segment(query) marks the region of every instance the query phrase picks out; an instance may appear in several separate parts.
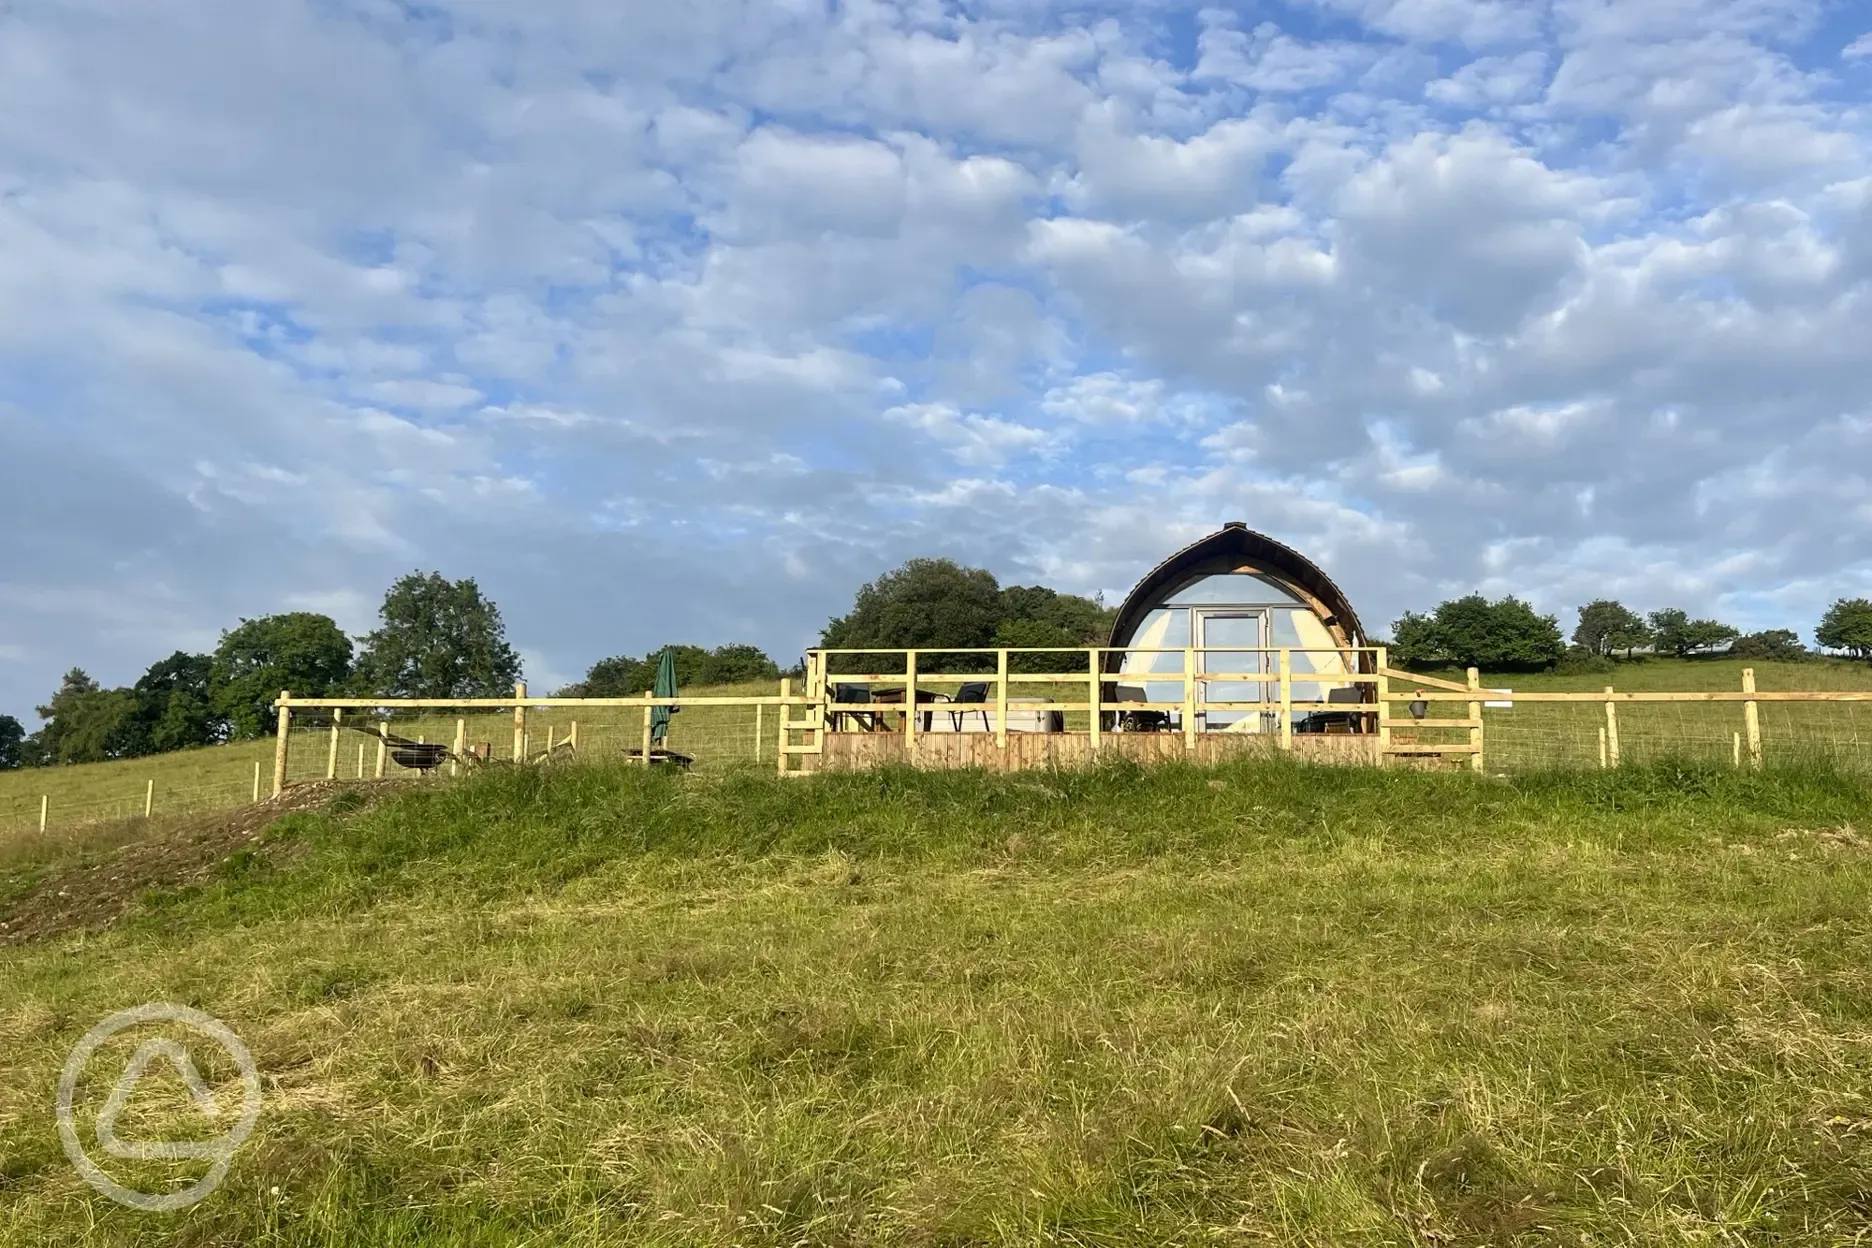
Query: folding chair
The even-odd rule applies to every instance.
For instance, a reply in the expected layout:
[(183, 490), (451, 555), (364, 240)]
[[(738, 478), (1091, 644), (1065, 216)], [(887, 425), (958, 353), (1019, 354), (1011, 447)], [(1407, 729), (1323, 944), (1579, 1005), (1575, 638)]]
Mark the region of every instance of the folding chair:
[(984, 732), (991, 731), (991, 726), (985, 707), (990, 686), (989, 682), (966, 682), (961, 684), (950, 705), (969, 704), (977, 705), (983, 708), (973, 711), (949, 711), (953, 731), (960, 732), (963, 721), (968, 714), (979, 714)]

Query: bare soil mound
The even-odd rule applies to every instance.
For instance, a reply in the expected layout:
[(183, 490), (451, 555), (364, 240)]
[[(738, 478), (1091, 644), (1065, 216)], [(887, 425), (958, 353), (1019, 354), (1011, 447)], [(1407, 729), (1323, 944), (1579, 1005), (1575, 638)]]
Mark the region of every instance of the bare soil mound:
[(152, 888), (177, 888), (205, 880), (233, 853), (259, 841), (266, 828), (287, 814), (322, 808), (341, 792), (359, 792), (375, 798), (383, 782), (317, 781), (292, 786), (278, 797), (228, 813), (191, 819), (166, 833), (137, 840), (94, 858), (53, 868), (20, 895), (0, 905), (0, 945), (20, 945), (69, 931), (104, 929), (130, 911), (143, 893)]

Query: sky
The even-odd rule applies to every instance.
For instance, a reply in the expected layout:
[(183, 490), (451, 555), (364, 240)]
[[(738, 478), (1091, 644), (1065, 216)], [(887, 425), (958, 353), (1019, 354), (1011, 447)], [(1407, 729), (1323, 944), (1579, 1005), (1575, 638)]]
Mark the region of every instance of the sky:
[(175, 649), (206, 650), (241, 617), (315, 609), (362, 634), (390, 580), (415, 568), (474, 578), (499, 604), (536, 689), (576, 679), (593, 660), (671, 641), (756, 643), (790, 662), (864, 582), (913, 555), (951, 556), (1015, 582), (1119, 598), (1159, 558), (1232, 519), (1281, 538), (1328, 570), (1372, 628), (1462, 592), (1515, 593), (1563, 617), (1600, 595), (1810, 633), (1826, 604), (1872, 587), (1872, 9), (1858, 0), (1341, 0), (1222, 4), (1023, 0), (525, 0), (0, 0), (0, 709), (26, 720), (72, 664), (117, 685)]

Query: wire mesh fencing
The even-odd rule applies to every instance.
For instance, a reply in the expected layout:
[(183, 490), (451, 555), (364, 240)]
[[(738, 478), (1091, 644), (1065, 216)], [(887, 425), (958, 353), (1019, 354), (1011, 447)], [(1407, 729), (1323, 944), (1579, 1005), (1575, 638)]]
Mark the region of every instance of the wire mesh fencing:
[(1487, 764), (1492, 771), (1586, 768), (1676, 760), (1742, 766), (1759, 760), (1765, 765), (1823, 758), (1843, 767), (1872, 771), (1872, 703), (1841, 701), (1817, 702), (1757, 702), (1753, 743), (1743, 702), (1606, 702), (1602, 701), (1534, 702), (1505, 700), (1511, 705), (1485, 708), (1483, 716)]

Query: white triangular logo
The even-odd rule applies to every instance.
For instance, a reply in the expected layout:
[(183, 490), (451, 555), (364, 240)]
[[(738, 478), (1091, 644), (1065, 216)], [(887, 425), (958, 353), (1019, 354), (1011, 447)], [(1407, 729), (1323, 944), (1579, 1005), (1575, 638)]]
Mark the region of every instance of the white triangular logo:
[(136, 1051), (98, 1116), (96, 1126), (97, 1138), (104, 1151), (116, 1157), (141, 1160), (216, 1159), (222, 1147), (221, 1142), (174, 1141), (150, 1144), (121, 1142), (115, 1134), (115, 1122), (152, 1062), (159, 1058), (166, 1058), (183, 1080), (197, 1109), (207, 1118), (214, 1119), (220, 1115), (210, 1091), (185, 1048), (174, 1040), (159, 1038), (145, 1041)]

